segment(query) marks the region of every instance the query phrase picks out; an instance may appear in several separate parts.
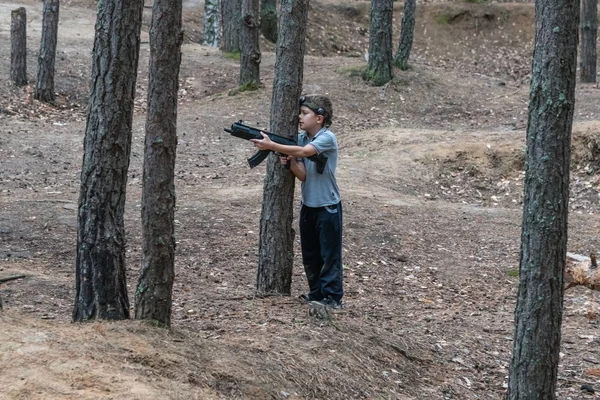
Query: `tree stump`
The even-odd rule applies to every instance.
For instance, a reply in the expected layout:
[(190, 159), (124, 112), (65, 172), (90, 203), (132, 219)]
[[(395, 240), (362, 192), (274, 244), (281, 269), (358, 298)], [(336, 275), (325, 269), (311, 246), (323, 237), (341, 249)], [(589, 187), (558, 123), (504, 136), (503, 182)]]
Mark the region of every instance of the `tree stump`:
[(564, 275), (564, 282), (565, 290), (577, 286), (584, 286), (595, 291), (600, 291), (600, 269), (598, 269), (596, 258), (593, 253), (588, 257), (571, 253), (567, 253), (567, 262)]
[(26, 51), (26, 9), (21, 7), (11, 12), (11, 55), (10, 78), (11, 82), (17, 86), (23, 86), (27, 84)]
[(58, 25), (59, 15), (59, 0), (44, 0), (42, 31), (40, 50), (38, 60), (38, 71), (36, 85), (34, 94), (34, 98), (41, 101), (50, 103), (55, 101), (54, 80)]

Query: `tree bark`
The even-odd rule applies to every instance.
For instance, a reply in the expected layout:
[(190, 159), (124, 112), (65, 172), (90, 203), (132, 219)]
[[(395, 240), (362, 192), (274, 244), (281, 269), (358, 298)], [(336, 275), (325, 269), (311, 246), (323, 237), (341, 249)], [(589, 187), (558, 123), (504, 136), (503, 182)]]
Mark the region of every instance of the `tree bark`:
[(240, 43), (241, 47), (240, 62), (240, 86), (249, 89), (257, 89), (260, 82), (260, 68), (261, 54), (259, 46), (259, 0), (242, 0), (242, 26)]
[(564, 290), (563, 285), (566, 258), (570, 149), (575, 92), (579, 12), (579, 0), (536, 0), (536, 31), (533, 58), (527, 134), (527, 148), (520, 263), (520, 281), (515, 316), (514, 346), (509, 376), (508, 399), (554, 399), (559, 358)]
[(580, 71), (580, 78), (582, 83), (596, 83), (597, 44), (598, 18), (597, 14), (598, 10), (598, 0), (582, 0), (582, 11), (581, 38)]
[(261, 4), (260, 13), (261, 17), (260, 20), (261, 32), (266, 39), (274, 43), (278, 42), (277, 41), (277, 0), (261, 0)]
[(364, 79), (373, 85), (380, 86), (392, 80), (393, 76), (392, 53), (392, 30), (393, 8), (393, 0), (371, 0), (370, 27), (369, 53), (367, 70), (364, 75)]
[[(264, 182), (264, 190), (260, 225), (259, 258), (257, 277), (257, 291), (261, 294), (269, 294), (273, 293), (290, 294), (292, 277), (294, 232), (292, 227), (295, 178), (291, 172), (283, 168), (275, 155), (271, 154), (268, 159), (266, 176)], [(296, 139), (298, 126), (298, 101), (302, 88), (306, 27), (308, 11), (308, 0), (282, 0), (280, 8), (280, 29), (276, 52), (275, 72), (272, 97), (270, 131), (289, 138)]]
[(135, 319), (152, 319), (162, 326), (170, 326), (172, 291), (174, 276), (175, 241), (174, 222), (175, 196), (174, 175), (177, 140), (177, 114), (178, 80), (181, 57), (181, 44), (183, 39), (182, 22), (182, 0), (154, 0), (150, 35), (150, 51), (148, 97), (148, 107), (146, 127), (142, 200), (142, 223), (143, 249), (141, 270), (136, 292)]
[(219, 0), (205, 0), (204, 32), (203, 44), (213, 47), (218, 47), (219, 41)]
[(129, 303), (126, 284), (124, 215), (127, 177), (131, 144), (132, 121), (140, 41), (140, 34), (143, 0), (133, 0), (126, 2), (103, 1), (99, 3), (93, 52), (91, 86), (85, 135), (78, 217), (78, 235), (76, 265), (76, 293), (73, 314), (73, 321), (82, 321), (94, 319), (129, 319)]
[(222, 24), (221, 50), (230, 53), (240, 53), (240, 40), (242, 25), (241, 15), (242, 5), (242, 0), (221, 0)]
[(57, 43), (57, 39), (59, 16), (59, 0), (44, 0), (43, 15), (42, 32), (40, 50), (38, 61), (38, 71), (36, 85), (34, 94), (34, 98), (41, 101), (50, 103), (55, 101), (54, 79), (55, 69), (55, 60)]
[(408, 70), (408, 61), (412, 47), (414, 34), (415, 18), (416, 0), (405, 0), (404, 7), (398, 51), (394, 59), (394, 63), (400, 70)]
[(11, 55), (10, 78), (13, 84), (17, 86), (23, 86), (27, 84), (27, 75), (26, 52), (27, 47), (26, 32), (26, 8), (21, 7), (11, 12)]

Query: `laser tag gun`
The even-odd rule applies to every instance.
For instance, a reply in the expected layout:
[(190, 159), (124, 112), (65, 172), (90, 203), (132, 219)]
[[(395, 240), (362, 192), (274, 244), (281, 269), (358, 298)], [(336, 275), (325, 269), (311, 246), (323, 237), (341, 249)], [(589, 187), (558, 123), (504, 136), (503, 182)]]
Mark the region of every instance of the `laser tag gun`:
[[(224, 131), (225, 131), (236, 137), (247, 140), (254, 139), (263, 139), (260, 129), (244, 125), (241, 120), (231, 125), (230, 129), (225, 128)], [(250, 168), (254, 168), (262, 162), (272, 150), (260, 150), (249, 158), (248, 161)], [(268, 136), (270, 140), (278, 144), (295, 146), (299, 145), (295, 141), (269, 132), (262, 131)], [(306, 158), (316, 163), (318, 173), (322, 175), (328, 158), (321, 154), (316, 154)], [(289, 169), (290, 165), (289, 163), (285, 164), (285, 168)]]

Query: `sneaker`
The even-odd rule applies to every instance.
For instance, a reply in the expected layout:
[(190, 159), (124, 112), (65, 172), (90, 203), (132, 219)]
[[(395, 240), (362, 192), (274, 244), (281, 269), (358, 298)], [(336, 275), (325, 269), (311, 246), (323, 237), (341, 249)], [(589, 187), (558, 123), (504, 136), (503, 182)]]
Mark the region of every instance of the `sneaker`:
[(322, 300), (318, 302), (327, 308), (334, 309), (338, 309), (343, 308), (342, 302), (334, 299), (330, 296), (326, 297), (328, 298)]
[(299, 297), (299, 299), (305, 302), (309, 303), (317, 301), (321, 301), (323, 300), (318, 300), (314, 299), (307, 295), (303, 294), (302, 293)]

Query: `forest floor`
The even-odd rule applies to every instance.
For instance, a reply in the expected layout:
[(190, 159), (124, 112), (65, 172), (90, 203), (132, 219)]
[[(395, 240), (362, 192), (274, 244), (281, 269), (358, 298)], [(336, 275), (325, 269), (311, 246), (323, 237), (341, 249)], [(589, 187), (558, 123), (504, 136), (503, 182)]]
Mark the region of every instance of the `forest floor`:
[[(315, 0), (311, 6), (303, 92), (328, 94), (334, 102), (334, 130), (339, 140), (338, 180), (344, 203), (344, 238), (345, 308), (335, 312), (330, 322), (308, 316), (308, 306), (297, 298), (307, 289), (297, 243), (291, 296), (260, 298), (254, 295), (264, 165), (250, 171), (245, 160), (255, 151), (249, 143), (230, 137), (223, 129), (240, 118), (255, 126), (268, 127), (274, 60), (273, 46), (263, 42), (262, 89), (230, 96), (237, 83), (238, 61), (199, 43), (203, 4), (186, 0), (184, 14), (186, 33), (181, 69), (176, 176), (177, 203), (176, 220), (177, 247), (172, 330), (165, 330), (135, 321), (72, 324), (77, 203), (95, 16), (92, 0), (61, 1), (56, 81), (57, 102), (53, 107), (32, 100), (32, 86), (13, 88), (8, 82), (9, 56), (0, 61), (0, 278), (22, 273), (28, 277), (0, 285), (4, 309), (0, 316), (0, 399), (503, 399), (511, 351), (518, 272), (523, 169), (534, 13), (532, 4), (419, 3), (412, 68), (384, 87), (369, 87), (359, 77), (368, 43), (368, 1)], [(600, 202), (600, 88), (577, 83), (568, 251), (584, 254), (599, 250)], [(600, 391), (599, 303), (587, 289), (575, 288), (566, 293), (558, 384), (558, 399), (595, 399), (597, 395), (581, 389), (583, 384)], [(149, 8), (145, 10), (126, 210), (128, 286), (131, 300), (139, 271), (141, 242), (140, 207), (148, 57)], [(28, 78), (34, 81), (41, 23), (41, 1), (27, 0), (19, 4), (0, 2), (0, 53), (10, 54), (10, 10), (22, 5), (28, 8)], [(395, 3), (395, 41), (400, 28), (401, 3)]]

